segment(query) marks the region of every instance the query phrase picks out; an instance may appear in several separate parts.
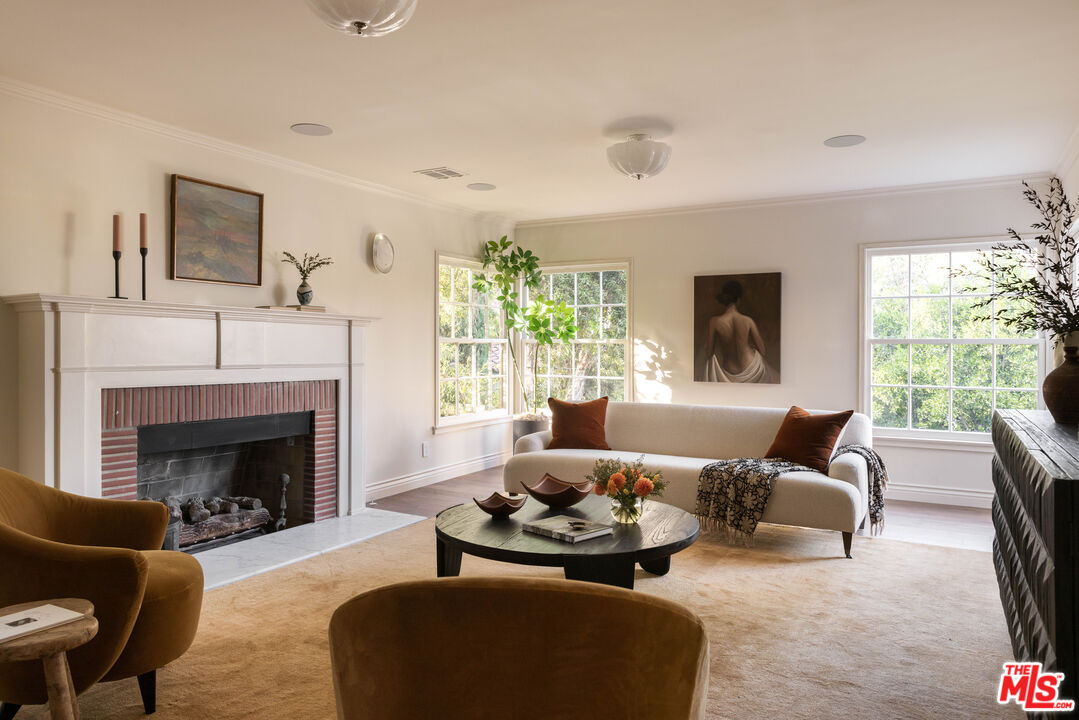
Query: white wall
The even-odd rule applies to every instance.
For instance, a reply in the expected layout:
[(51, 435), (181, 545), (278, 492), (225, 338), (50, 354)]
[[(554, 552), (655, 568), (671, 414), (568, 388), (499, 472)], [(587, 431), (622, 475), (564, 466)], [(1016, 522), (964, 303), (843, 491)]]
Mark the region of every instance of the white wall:
[(1064, 190), (1068, 197), (1074, 199), (1079, 195), (1079, 126), (1077, 126), (1071, 142), (1057, 171), (1057, 175), (1061, 178)]
[[(397, 479), (425, 479), (475, 468), (474, 460), (509, 451), (509, 429), (505, 426), (432, 436), (435, 396), (433, 373), (434, 336), (435, 251), (475, 255), (481, 243), (513, 230), (508, 221), (435, 206), (363, 188), (222, 143), (173, 133), (81, 104), (66, 109), (67, 100), (44, 94), (43, 101), (0, 91), (0, 295), (37, 292), (98, 296), (112, 295), (111, 215), (125, 212), (126, 249), (122, 277), (124, 295), (134, 296), (138, 293), (137, 212), (150, 213), (149, 296), (151, 300), (241, 306), (295, 303), (294, 288), (300, 281), (294, 270), (280, 262), (281, 250), (321, 252), (337, 262), (312, 276), (316, 302), (338, 312), (381, 317), (370, 331), (368, 382), (367, 478), (369, 487)], [(264, 192), (264, 284), (258, 289), (167, 280), (169, 174), (178, 173)], [(0, 466), (17, 467), (16, 344), (13, 314), (5, 305), (0, 312)], [(369, 238), (372, 232), (386, 232), (396, 245), (396, 266), (390, 275), (379, 274), (369, 266)], [(431, 456), (421, 458), (421, 441), (431, 441)]]
[[(563, 223), (527, 223), (518, 225), (516, 239), (548, 262), (633, 257), (632, 297), (637, 400), (662, 402), (859, 409), (859, 282), (860, 244), (1000, 235), (1009, 226), (1024, 228), (1034, 217), (1021, 196), (1021, 186), (1017, 183), (884, 193), (689, 212)], [(706, 384), (693, 382), (693, 275), (782, 271), (782, 383), (777, 385)], [(988, 453), (901, 447), (881, 443), (879, 447), (891, 470), (895, 497), (987, 506), (991, 491)]]

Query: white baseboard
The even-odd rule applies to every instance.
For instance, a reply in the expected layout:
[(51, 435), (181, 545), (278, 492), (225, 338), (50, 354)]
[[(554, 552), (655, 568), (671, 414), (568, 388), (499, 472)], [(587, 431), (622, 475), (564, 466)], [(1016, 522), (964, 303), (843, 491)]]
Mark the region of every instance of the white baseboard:
[(499, 452), (448, 464), (368, 485), (366, 489), (367, 501), (375, 500), (447, 480), (459, 476), (502, 465), (512, 456), (512, 452)]
[(994, 493), (990, 490), (980, 490), (899, 483), (892, 483), (888, 485), (886, 492), (886, 499), (909, 501), (981, 508), (990, 508)]

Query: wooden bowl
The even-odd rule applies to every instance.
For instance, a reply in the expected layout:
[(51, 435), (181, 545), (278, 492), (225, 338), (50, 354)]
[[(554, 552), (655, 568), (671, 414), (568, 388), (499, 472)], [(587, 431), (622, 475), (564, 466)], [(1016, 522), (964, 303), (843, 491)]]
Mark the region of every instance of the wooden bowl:
[(516, 493), (508, 494), (498, 492), (494, 492), (487, 498), (483, 500), (473, 498), (476, 505), (483, 511), (496, 518), (509, 516), (524, 506), (527, 499), (526, 495)]
[(593, 481), (584, 481), (573, 483), (563, 481), (549, 474), (545, 474), (538, 483), (530, 486), (522, 483), (528, 493), (551, 509), (564, 509), (576, 504), (592, 492), (594, 485)]

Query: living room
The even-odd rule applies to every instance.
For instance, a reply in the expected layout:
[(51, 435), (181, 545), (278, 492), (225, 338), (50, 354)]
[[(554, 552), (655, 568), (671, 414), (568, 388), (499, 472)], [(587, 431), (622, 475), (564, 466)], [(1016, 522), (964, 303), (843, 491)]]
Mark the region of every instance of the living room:
[[(1079, 330), (1073, 259), (1079, 186), (1079, 6), (1066, 0), (737, 2), (328, 0), (155, 3), (6, 3), (0, 25), (0, 248), (0, 469), (0, 608), (65, 600), (79, 619), (38, 632), (79, 644), (27, 656), (36, 634), (0, 641), (0, 717), (314, 717), (423, 717), (430, 706), (442, 717), (828, 717), (868, 711), (882, 717), (1012, 717), (1051, 710), (1007, 691), (1006, 663), (1040, 663), (1064, 702), (1077, 694), (1072, 478), (1079, 476), (1072, 333)], [(565, 516), (599, 524), (607, 535), (575, 543), (518, 532), (531, 519)], [(617, 632), (639, 612), (690, 622), (671, 634)], [(158, 562), (177, 578), (169, 611), (150, 609)], [(110, 582), (103, 550), (131, 565), (128, 580)]]

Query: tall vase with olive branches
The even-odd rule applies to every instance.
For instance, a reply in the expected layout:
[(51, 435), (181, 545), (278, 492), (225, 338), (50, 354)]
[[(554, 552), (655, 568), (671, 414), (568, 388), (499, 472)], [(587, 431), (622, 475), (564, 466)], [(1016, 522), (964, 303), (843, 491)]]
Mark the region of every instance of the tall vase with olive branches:
[(573, 309), (564, 302), (555, 303), (540, 291), (542, 276), (538, 256), (503, 237), (499, 240), (486, 242), (483, 249), (483, 271), (475, 277), (472, 288), (481, 293), (493, 293), (502, 312), (505, 325), (510, 336), (508, 345), (513, 365), (526, 406), (535, 415), (539, 410), (539, 402), (534, 385), (530, 397), (516, 346), (518, 340), (535, 343), (537, 348), (532, 354), (532, 379), (536, 377), (538, 358), (538, 347), (571, 342), (578, 332)]
[(1078, 202), (1068, 200), (1059, 178), (1052, 176), (1043, 195), (1024, 181), (1024, 196), (1042, 217), (1031, 225), (1033, 232), (1026, 238), (1013, 228), (1007, 229), (1008, 241), (995, 244), (990, 250), (978, 252), (973, 267), (958, 268), (953, 276), (990, 288), (989, 294), (973, 303), (976, 319), (984, 321), (995, 320), (1019, 334), (1043, 333), (1064, 349), (1065, 361), (1044, 379), (1043, 398), (1057, 422), (1079, 422), (1079, 345), (1074, 334), (1079, 333), (1079, 287), (1076, 283), (1076, 261), (1079, 256), (1079, 246), (1075, 234)]

